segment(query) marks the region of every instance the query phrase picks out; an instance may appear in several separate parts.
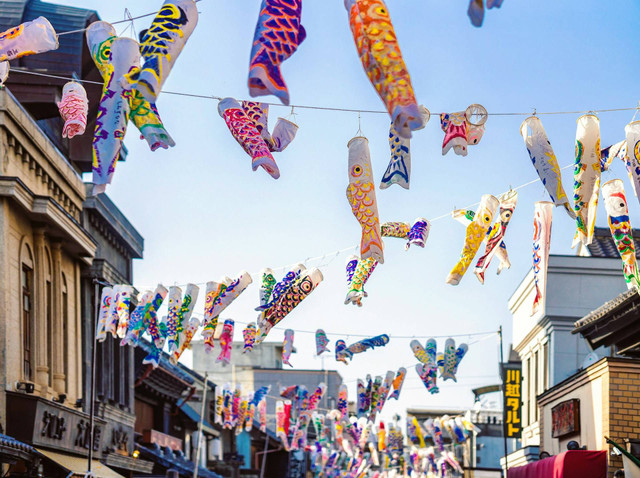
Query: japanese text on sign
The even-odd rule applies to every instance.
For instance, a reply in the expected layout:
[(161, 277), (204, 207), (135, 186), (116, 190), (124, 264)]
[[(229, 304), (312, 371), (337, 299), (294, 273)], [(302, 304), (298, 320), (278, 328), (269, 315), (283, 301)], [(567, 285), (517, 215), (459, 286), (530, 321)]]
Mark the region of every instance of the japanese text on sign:
[(510, 364), (503, 364), (504, 407), (505, 411), (505, 435), (509, 438), (520, 438), (522, 429), (521, 418), (521, 407), (522, 399), (521, 382), (522, 376), (520, 364), (508, 363)]

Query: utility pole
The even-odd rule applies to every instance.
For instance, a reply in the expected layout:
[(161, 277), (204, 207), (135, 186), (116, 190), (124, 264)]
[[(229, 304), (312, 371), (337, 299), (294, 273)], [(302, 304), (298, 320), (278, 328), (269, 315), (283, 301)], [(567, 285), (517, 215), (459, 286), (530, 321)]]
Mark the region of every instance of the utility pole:
[(505, 395), (506, 391), (504, 385), (504, 373), (503, 366), (504, 362), (503, 351), (503, 341), (502, 326), (500, 326), (498, 333), (499, 337), (500, 359), (500, 363), (499, 368), (502, 381), (503, 403), (503, 440), (504, 448), (505, 470), (505, 476), (507, 475), (508, 465), (508, 452), (507, 435), (506, 431), (507, 423), (506, 399)]
[(203, 427), (204, 417), (206, 404), (208, 373), (209, 372), (205, 371), (204, 376), (203, 390), (201, 407), (200, 418), (198, 429), (198, 440), (194, 462), (195, 462), (193, 478), (198, 478), (200, 456), (203, 440), (204, 442)]

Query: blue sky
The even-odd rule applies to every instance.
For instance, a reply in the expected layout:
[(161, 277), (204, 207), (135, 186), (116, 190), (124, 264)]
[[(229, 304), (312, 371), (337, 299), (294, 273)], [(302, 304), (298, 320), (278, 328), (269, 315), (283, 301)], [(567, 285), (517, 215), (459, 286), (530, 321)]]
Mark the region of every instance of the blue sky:
[[(178, 144), (174, 149), (151, 153), (131, 127), (126, 139), (130, 157), (118, 166), (108, 193), (145, 238), (145, 259), (135, 263), (135, 285), (201, 283), (245, 270), (256, 272), (265, 267), (280, 267), (357, 244), (361, 233), (344, 194), (347, 184), (347, 143), (358, 129), (357, 113), (297, 110), (298, 136), (286, 151), (276, 156), (282, 176), (276, 182), (263, 171), (251, 172), (250, 159), (233, 139), (217, 112), (217, 101), (161, 95), (157, 104), (166, 126)], [(471, 103), (481, 103), (491, 112), (569, 111), (635, 106), (640, 98), (640, 53), (635, 48), (640, 3), (629, 0), (565, 2), (505, 0), (501, 9), (487, 11), (482, 29), (472, 27), (466, 15), (467, 0), (388, 0), (388, 6), (418, 100), (434, 112), (463, 110)], [(361, 309), (343, 305), (345, 255), (325, 257), (321, 286), (269, 336), (280, 341), (283, 328), (337, 332), (331, 339), (357, 340), (348, 334), (437, 336), (494, 331), (502, 324), (509, 344), (512, 326), (506, 302), (531, 266), (533, 202), (549, 199), (540, 183), (521, 189), (518, 204), (505, 239), (513, 267), (496, 277), (493, 263), (483, 287), (470, 272), (456, 288), (444, 282), (462, 247), (465, 229), (448, 217), (434, 222), (426, 248), (405, 252), (402, 240), (386, 240), (385, 263), (376, 270), (367, 287), (369, 295)], [(397, 186), (376, 193), (382, 221), (412, 221), (418, 216), (433, 218), (478, 201), (482, 194), (498, 194), (537, 177), (518, 130), (524, 116), (489, 117), (481, 144), (469, 148), (469, 156), (441, 155), (442, 132), (435, 114), (425, 129), (416, 133), (412, 142), (412, 178), (409, 192)], [(305, 0), (302, 19), (308, 35), (298, 52), (284, 64), (283, 71), (294, 104), (382, 110), (383, 106), (361, 68), (342, 1)], [(166, 90), (247, 99), (247, 79), (249, 56), (260, 1), (200, 1), (200, 21), (165, 85)], [(325, 366), (337, 369), (349, 384), (353, 399), (355, 379), (404, 366), (410, 370), (400, 402), (386, 406), (386, 417), (410, 407), (472, 406), (471, 388), (497, 382), (497, 340), (493, 337), (471, 345), (460, 367), (458, 383), (441, 383), (441, 394), (429, 395), (416, 375), (408, 339), (394, 339), (384, 348), (358, 355), (348, 367), (325, 358)], [(541, 117), (562, 168), (573, 163), (577, 114)], [(376, 182), (387, 167), (389, 117), (382, 114), (362, 114), (362, 130), (369, 139)], [(98, 9), (102, 20), (121, 20), (126, 6), (134, 16), (156, 10), (161, 2), (83, 1), (64, 3)], [(561, 209), (555, 209), (551, 253), (569, 254), (575, 226)], [(621, 140), (632, 112), (601, 113), (602, 146)], [(258, 293), (254, 285), (223, 314), (243, 323), (255, 320)], [(296, 333), (292, 363), (298, 368), (317, 368), (312, 334)], [(633, 224), (640, 226), (639, 208), (622, 164), (617, 161), (602, 181), (619, 177), (624, 180)], [(562, 171), (565, 190), (572, 191), (572, 169)], [(289, 108), (272, 107), (270, 120), (289, 114)], [(604, 207), (599, 205), (597, 225), (606, 226)], [(150, 18), (135, 21), (137, 32), (149, 25)]]

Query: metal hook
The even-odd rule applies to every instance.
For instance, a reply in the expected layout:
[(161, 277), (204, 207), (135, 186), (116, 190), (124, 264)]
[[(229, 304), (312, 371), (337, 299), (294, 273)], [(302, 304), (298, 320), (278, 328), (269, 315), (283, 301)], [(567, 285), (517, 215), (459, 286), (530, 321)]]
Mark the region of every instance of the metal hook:
[(361, 129), (361, 113), (359, 110), (358, 115), (358, 129), (356, 133), (356, 136), (362, 136), (363, 134), (362, 130)]
[(537, 114), (537, 110), (534, 106), (532, 116), (536, 116)]

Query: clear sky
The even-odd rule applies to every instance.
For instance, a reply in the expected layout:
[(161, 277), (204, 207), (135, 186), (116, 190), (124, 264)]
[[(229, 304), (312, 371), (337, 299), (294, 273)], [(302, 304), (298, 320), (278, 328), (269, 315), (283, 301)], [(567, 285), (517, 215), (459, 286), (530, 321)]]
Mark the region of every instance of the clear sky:
[[(250, 159), (231, 136), (217, 110), (217, 101), (161, 95), (157, 104), (166, 126), (178, 144), (173, 150), (150, 152), (131, 126), (125, 142), (130, 151), (126, 163), (119, 164), (108, 193), (145, 238), (144, 259), (135, 263), (135, 285), (200, 283), (267, 267), (275, 268), (358, 244), (361, 231), (347, 201), (347, 143), (358, 129), (357, 113), (297, 110), (298, 136), (286, 151), (276, 156), (282, 176), (276, 182), (263, 171), (251, 172)], [(639, 3), (631, 0), (536, 1), (505, 0), (501, 9), (487, 10), (483, 28), (473, 28), (466, 15), (467, 0), (388, 0), (388, 6), (418, 100), (434, 112), (463, 110), (471, 103), (481, 103), (491, 112), (574, 111), (635, 106), (640, 98), (640, 54), (637, 48)], [(368, 296), (362, 308), (345, 305), (344, 255), (325, 257), (324, 282), (268, 338), (281, 341), (284, 327), (302, 330), (326, 329), (332, 339), (356, 340), (348, 334), (439, 336), (494, 331), (502, 324), (508, 345), (512, 327), (506, 302), (531, 266), (533, 202), (549, 198), (540, 182), (520, 191), (518, 204), (505, 238), (513, 267), (496, 277), (493, 263), (483, 287), (470, 272), (456, 288), (444, 282), (462, 247), (465, 229), (449, 217), (434, 222), (425, 250), (413, 247), (405, 253), (403, 240), (387, 239), (384, 264), (378, 267), (367, 286)], [(481, 144), (469, 148), (469, 156), (441, 155), (443, 134), (435, 114), (425, 129), (416, 133), (412, 142), (412, 173), (409, 192), (397, 186), (376, 193), (382, 221), (412, 221), (418, 216), (433, 218), (478, 201), (482, 194), (498, 194), (537, 177), (518, 130), (524, 116), (489, 117)], [(302, 20), (308, 36), (296, 54), (284, 64), (283, 71), (294, 104), (381, 110), (383, 105), (367, 79), (356, 52), (342, 0), (304, 0)], [(204, 0), (199, 3), (200, 21), (165, 85), (166, 90), (247, 99), (247, 79), (249, 55), (260, 4), (259, 0), (220, 1)], [(350, 399), (355, 397), (355, 380), (369, 373), (376, 376), (405, 365), (409, 374), (400, 400), (385, 407), (386, 417), (410, 407), (472, 406), (471, 388), (498, 382), (496, 337), (477, 343), (472, 342), (459, 370), (458, 383), (440, 382), (441, 394), (430, 396), (416, 375), (408, 339), (394, 339), (384, 348), (357, 355), (349, 367), (325, 357), (324, 366), (337, 369), (350, 385)], [(573, 163), (577, 114), (541, 116), (562, 168)], [(362, 130), (369, 139), (376, 183), (388, 165), (388, 115), (362, 114)], [(126, 6), (134, 16), (159, 9), (161, 1), (73, 1), (63, 3), (98, 9), (102, 20), (121, 20)], [(555, 209), (551, 253), (569, 255), (575, 224), (560, 208)], [(296, 368), (319, 368), (312, 333), (296, 333), (292, 362)], [(602, 146), (621, 140), (632, 112), (601, 113)], [(243, 323), (255, 320), (259, 289), (255, 284), (223, 314)], [(633, 224), (640, 226), (639, 208), (622, 164), (618, 161), (602, 179), (624, 178)], [(572, 169), (562, 171), (565, 189), (572, 195)], [(272, 107), (271, 122), (290, 113), (289, 108)], [(597, 225), (606, 226), (604, 206), (599, 205)], [(147, 27), (150, 17), (134, 22), (137, 31)]]

